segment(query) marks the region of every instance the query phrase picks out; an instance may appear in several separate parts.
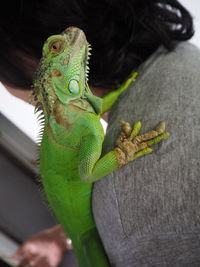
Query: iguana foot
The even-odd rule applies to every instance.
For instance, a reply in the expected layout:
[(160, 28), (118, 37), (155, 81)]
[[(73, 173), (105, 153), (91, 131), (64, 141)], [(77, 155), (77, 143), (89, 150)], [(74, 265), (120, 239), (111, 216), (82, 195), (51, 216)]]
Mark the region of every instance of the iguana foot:
[(148, 147), (163, 140), (169, 137), (169, 133), (165, 132), (165, 122), (161, 122), (157, 125), (155, 129), (144, 134), (140, 135), (138, 135), (141, 128), (141, 122), (136, 122), (133, 128), (133, 130), (129, 123), (126, 122), (122, 120), (118, 122), (121, 124), (121, 132), (119, 136), (116, 141), (116, 146), (115, 150), (117, 155), (118, 162), (120, 167), (137, 158), (145, 154), (148, 154), (152, 152), (152, 148)]

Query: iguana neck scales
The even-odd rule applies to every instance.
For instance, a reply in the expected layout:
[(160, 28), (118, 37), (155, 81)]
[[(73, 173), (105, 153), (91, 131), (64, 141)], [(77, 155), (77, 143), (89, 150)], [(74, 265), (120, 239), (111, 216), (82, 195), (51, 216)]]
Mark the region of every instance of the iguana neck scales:
[(82, 30), (74, 27), (69, 27), (62, 34), (49, 37), (43, 47), (43, 55), (35, 77), (33, 94), (37, 102), (36, 110), (43, 109), (43, 122), (42, 139), (40, 147), (40, 163), (39, 165), (42, 181), (47, 198), (54, 213), (66, 232), (72, 240), (73, 247), (77, 256), (80, 266), (85, 267), (105, 267), (110, 265), (98, 234), (92, 214), (91, 199), (92, 183), (97, 180), (112, 172), (121, 166), (138, 157), (152, 151), (148, 146), (148, 142), (155, 143), (165, 138), (169, 135), (164, 132), (164, 123), (161, 123), (155, 130), (143, 135), (137, 136), (141, 126), (140, 123), (136, 123), (133, 130), (128, 123), (122, 122), (122, 132), (117, 141), (117, 147), (101, 158), (102, 145), (104, 138), (104, 134), (100, 119), (101, 112), (106, 110), (115, 102), (116, 96), (123, 91), (124, 85), (116, 93), (107, 97), (107, 104), (103, 105), (102, 99), (93, 95), (89, 88), (87, 81), (88, 67), (88, 59), (90, 47)]

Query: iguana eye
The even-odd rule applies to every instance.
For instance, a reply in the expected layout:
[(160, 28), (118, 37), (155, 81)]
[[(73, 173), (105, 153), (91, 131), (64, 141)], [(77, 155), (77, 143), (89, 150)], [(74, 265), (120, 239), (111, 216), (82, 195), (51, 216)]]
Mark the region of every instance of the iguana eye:
[(54, 53), (60, 52), (62, 48), (62, 42), (58, 40), (59, 41), (55, 41), (50, 44), (50, 51)]

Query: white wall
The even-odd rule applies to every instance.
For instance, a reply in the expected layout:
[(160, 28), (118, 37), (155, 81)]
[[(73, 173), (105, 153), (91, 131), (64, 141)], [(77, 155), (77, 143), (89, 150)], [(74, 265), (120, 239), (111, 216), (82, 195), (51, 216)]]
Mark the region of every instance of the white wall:
[[(36, 117), (34, 114), (34, 108), (30, 105), (21, 100), (20, 100), (13, 96), (9, 94), (1, 83), (0, 84), (0, 112), (1, 112), (11, 120), (13, 121), (13, 123), (26, 133), (29, 136), (34, 140), (36, 140), (39, 129), (39, 127), (37, 123)], [(191, 42), (196, 44), (196, 45), (200, 47), (200, 0), (181, 0), (180, 2), (190, 11), (194, 18), (195, 27), (196, 31), (195, 35), (191, 40)], [(106, 127), (106, 125), (104, 122), (104, 127)]]
[(181, 0), (180, 2), (182, 3), (184, 7), (185, 7), (189, 10), (192, 15), (194, 20), (195, 30), (195, 34), (191, 41), (196, 44), (196, 45), (200, 47), (200, 0)]
[(13, 96), (6, 90), (2, 83), (0, 83), (0, 112), (4, 115), (10, 120), (19, 128), (25, 133), (32, 139), (36, 141), (38, 134), (39, 130), (39, 126), (37, 122), (36, 116), (34, 113), (34, 107), (31, 105), (25, 102), (24, 101)]

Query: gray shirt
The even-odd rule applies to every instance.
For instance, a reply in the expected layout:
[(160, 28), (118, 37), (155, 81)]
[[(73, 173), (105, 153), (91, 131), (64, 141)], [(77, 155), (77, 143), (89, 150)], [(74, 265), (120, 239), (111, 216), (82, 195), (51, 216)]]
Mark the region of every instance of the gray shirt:
[(192, 44), (184, 42), (179, 44), (174, 52), (168, 52), (161, 46), (139, 69), (139, 75), (133, 85), (124, 92), (114, 106), (110, 114), (108, 128), (103, 149), (104, 153), (114, 149), (114, 144), (120, 130), (119, 120), (123, 119), (133, 124), (139, 120), (143, 123), (141, 133), (150, 130), (160, 121), (165, 120), (167, 129), (171, 135), (169, 139), (153, 147), (154, 152), (132, 162), (101, 180), (95, 183), (93, 193), (93, 207), (96, 223), (112, 266), (123, 267), (178, 266), (193, 267), (200, 266), (200, 50)]

